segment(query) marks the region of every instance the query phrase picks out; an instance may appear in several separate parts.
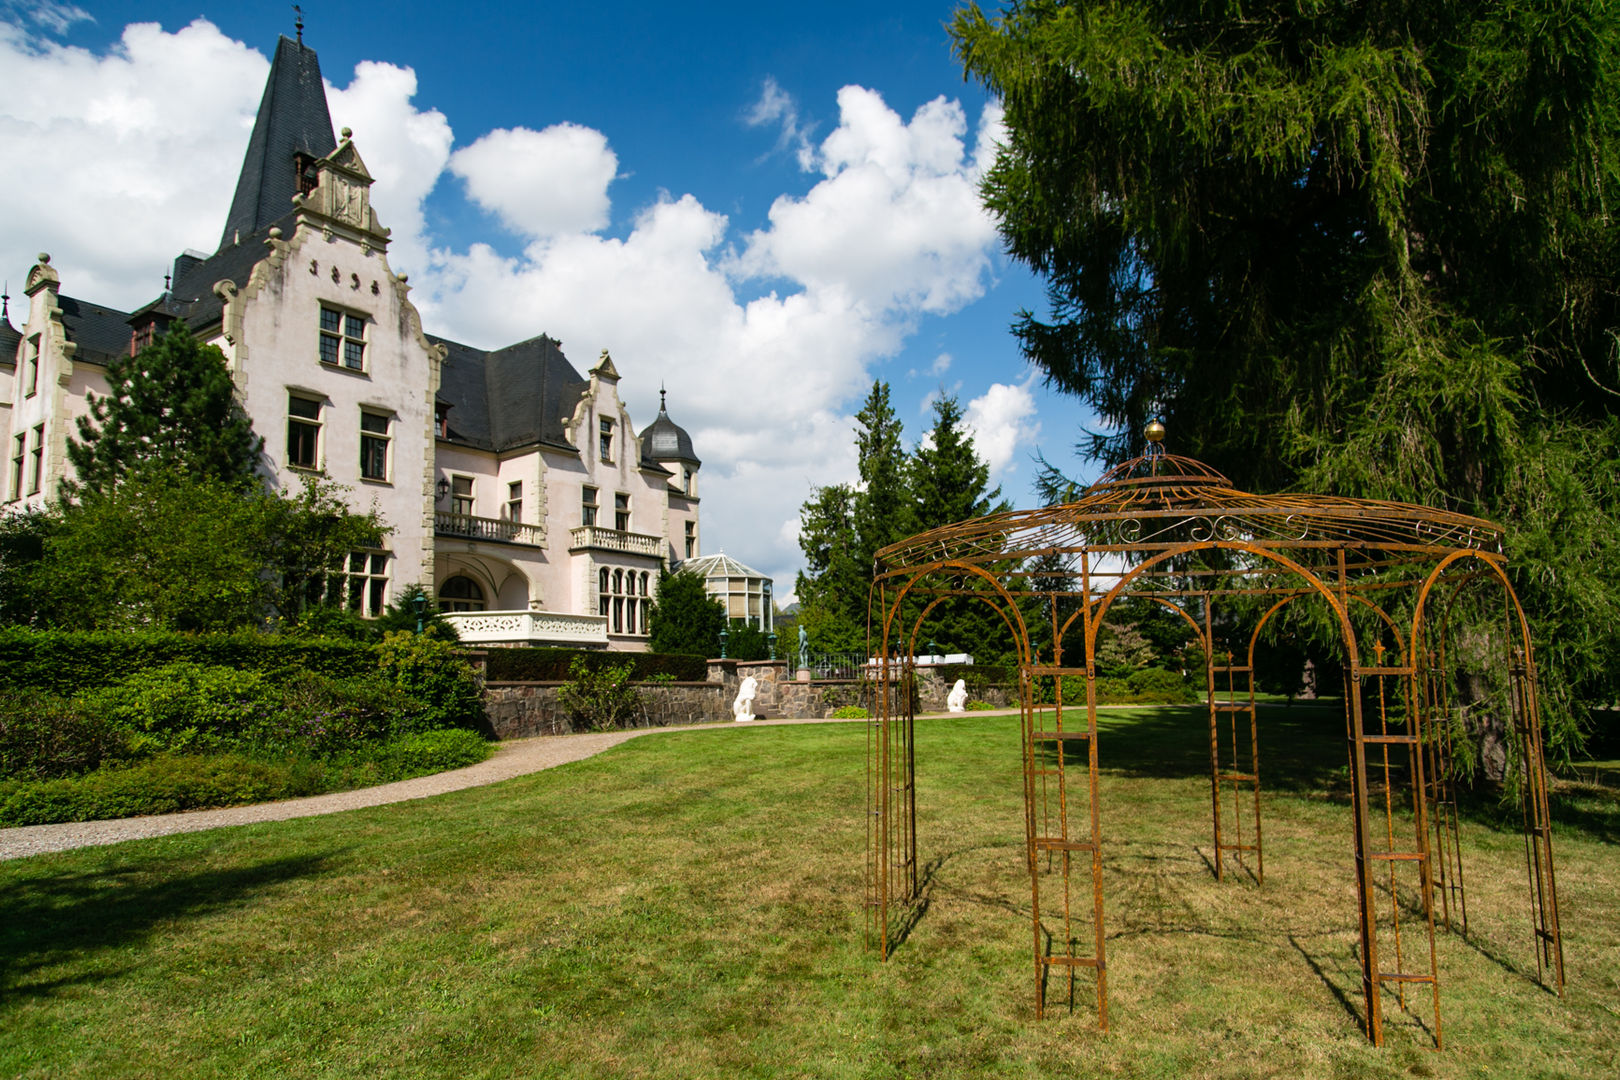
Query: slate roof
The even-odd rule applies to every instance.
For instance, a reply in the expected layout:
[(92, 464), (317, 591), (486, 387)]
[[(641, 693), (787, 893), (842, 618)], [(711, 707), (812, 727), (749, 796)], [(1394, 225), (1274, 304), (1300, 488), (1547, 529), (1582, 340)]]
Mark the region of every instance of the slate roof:
[(278, 43), (219, 248), (223, 251), (239, 237), (244, 241), (286, 216), (298, 191), (298, 177), (293, 154), (301, 152), (318, 159), (337, 149), (316, 52), (282, 35)]
[(660, 410), (657, 418), (641, 433), (643, 464), (652, 465), (667, 461), (678, 461), (700, 466), (701, 462), (696, 456), (689, 434), (669, 418), (664, 403), (664, 392), (660, 390)]
[(8, 312), (0, 315), (0, 366), (15, 367), (16, 357), (22, 338), (19, 330), (11, 326)]
[(219, 322), (223, 314), (224, 303), (213, 291), (213, 285), (222, 280), (231, 280), (241, 287), (246, 287), (254, 266), (270, 254), (266, 241), (269, 228), (279, 225), (284, 235), (290, 237), (294, 230), (296, 211), (292, 210), (290, 205), (279, 219), (265, 223), (264, 227), (251, 234), (244, 232), (240, 243), (224, 246), (206, 260), (187, 254), (180, 255), (174, 262), (171, 288), (164, 309), (173, 316), (184, 318), (194, 331)]
[(88, 362), (105, 367), (118, 357), (128, 356), (131, 339), (130, 314), (116, 309), (58, 294), (57, 300), (62, 312), (61, 318), (68, 340), (78, 345), (73, 357), (74, 362)]
[(496, 451), (537, 444), (578, 452), (565, 434), (564, 426), (590, 385), (569, 362), (556, 341), (545, 335), (489, 352), (429, 334), (429, 340), (447, 347), (447, 355), (442, 371), (438, 400), (450, 406), (448, 421), (450, 442)]

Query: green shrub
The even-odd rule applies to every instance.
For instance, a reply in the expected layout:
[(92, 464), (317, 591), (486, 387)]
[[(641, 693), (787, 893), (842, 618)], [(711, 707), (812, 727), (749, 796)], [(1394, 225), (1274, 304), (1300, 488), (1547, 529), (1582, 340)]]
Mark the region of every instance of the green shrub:
[(252, 743), (256, 748), (326, 756), (352, 748), (357, 743), (381, 740), (427, 729), (429, 711), (421, 702), (377, 672), (367, 676), (338, 679), (309, 672), (295, 678), (279, 689), (279, 708), (268, 717), (264, 727), (253, 733)]
[(630, 683), (633, 664), (626, 662), (610, 666), (598, 666), (587, 663), (582, 656), (577, 656), (570, 667), (570, 680), (559, 687), (558, 701), (568, 712), (576, 728), (597, 731), (629, 726), (641, 714), (643, 707), (641, 695)]
[(704, 657), (678, 654), (642, 653), (633, 654), (567, 649), (535, 648), (490, 649), (486, 661), (486, 678), (493, 682), (524, 681), (565, 681), (571, 678), (572, 663), (577, 659), (592, 667), (616, 666), (627, 662), (632, 665), (631, 678), (644, 681), (658, 674), (667, 674), (677, 681), (703, 682), (708, 678), (707, 661)]
[(237, 755), (160, 755), (126, 768), (105, 769), (80, 776), (30, 783), (15, 781), (0, 782), (0, 825), (10, 826), (107, 819), (260, 802), (275, 798), (312, 794), (320, 790), (320, 769), (307, 763), (268, 763)]
[(868, 710), (863, 707), (855, 705), (846, 705), (835, 710), (830, 714), (830, 718), (837, 719), (869, 719)]
[(460, 655), (453, 644), (405, 631), (387, 633), (376, 649), (378, 669), (396, 686), (420, 702), (420, 729), (444, 727), (477, 727), (483, 720), (481, 695), (476, 672)]
[(492, 744), (477, 732), (461, 729), (443, 729), (408, 734), (365, 750), (362, 757), (375, 766), (381, 783), (471, 766), (488, 758), (493, 751)]
[(997, 707), (986, 701), (974, 699), (966, 702), (965, 707), (965, 711), (982, 711), (991, 710)]
[(75, 699), (79, 707), (128, 733), (131, 748), (138, 753), (161, 751), (190, 753), (224, 749), (237, 743), (276, 706), (271, 684), (259, 673), (181, 661), (132, 675), (118, 684), (83, 693)]
[(1126, 680), (1129, 691), (1138, 701), (1171, 704), (1193, 701), (1198, 697), (1188, 679), (1178, 672), (1156, 667), (1148, 667), (1135, 670)]
[(43, 780), (95, 770), (104, 762), (121, 758), (130, 753), (126, 737), (103, 717), (63, 699), (35, 691), (0, 689), (0, 778)]
[(440, 730), (406, 735), (384, 743), (366, 745), (326, 762), (300, 756), (268, 761), (240, 754), (183, 755), (159, 754), (131, 766), (104, 769), (79, 776), (36, 781), (0, 780), (0, 827), (107, 819), (238, 805), (305, 796), (396, 781), (475, 764), (489, 757), (493, 747), (477, 733), (463, 730)]

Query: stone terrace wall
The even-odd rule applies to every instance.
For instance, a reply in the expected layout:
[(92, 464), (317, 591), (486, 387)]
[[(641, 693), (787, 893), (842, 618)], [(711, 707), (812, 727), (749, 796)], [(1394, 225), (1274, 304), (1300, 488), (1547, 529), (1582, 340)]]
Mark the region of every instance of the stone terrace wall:
[[(758, 682), (753, 714), (759, 718), (827, 718), (839, 708), (853, 704), (873, 710), (873, 686), (858, 680), (797, 680), (785, 661), (709, 660), (709, 681), (701, 683), (636, 683), (646, 707), (636, 726), (661, 726), (733, 721), (732, 706), (742, 679), (752, 676)], [(496, 736), (501, 739), (572, 733), (575, 729), (558, 701), (559, 682), (489, 682), (484, 687), (485, 712)], [(918, 669), (919, 712), (945, 712), (949, 687), (928, 667)], [(1007, 693), (998, 689), (984, 692), (982, 698), (999, 707), (1009, 704)]]
[[(572, 733), (575, 729), (558, 701), (559, 682), (493, 682), (485, 685), (484, 704), (486, 715), (496, 736), (501, 739)], [(661, 727), (732, 719), (731, 700), (720, 683), (687, 683), (636, 684), (647, 707), (635, 726)]]

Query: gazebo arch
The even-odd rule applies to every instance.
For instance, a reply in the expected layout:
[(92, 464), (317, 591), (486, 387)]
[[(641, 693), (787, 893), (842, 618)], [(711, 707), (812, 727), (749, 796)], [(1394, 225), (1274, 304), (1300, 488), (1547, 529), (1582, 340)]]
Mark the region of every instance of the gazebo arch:
[[(1344, 648), (1346, 717), (1366, 1034), (1383, 1044), (1383, 994), (1429, 991), (1436, 1047), (1442, 1045), (1435, 924), (1466, 918), (1451, 751), (1450, 605), (1463, 589), (1494, 584), (1504, 595), (1505, 707), (1510, 747), (1524, 802), (1528, 872), (1538, 975), (1562, 993), (1564, 981), (1542, 738), (1529, 627), (1507, 575), (1500, 528), (1485, 520), (1411, 504), (1318, 496), (1246, 494), (1200, 461), (1166, 454), (1154, 440), (1146, 455), (1113, 468), (1069, 505), (997, 514), (922, 533), (880, 551), (870, 603), (876, 706), (868, 742), (867, 933), (882, 958), (894, 948), (897, 910), (919, 899), (916, 840), (913, 666), (919, 630), (936, 607), (952, 596), (983, 600), (1001, 616), (1019, 660), (1021, 742), (1037, 1017), (1053, 973), (1067, 973), (1072, 996), (1077, 971), (1094, 973), (1099, 1027), (1108, 1027), (1097, 712), (1097, 634), (1115, 601), (1132, 596), (1170, 607), (1192, 627), (1205, 655), (1215, 875), (1222, 878), (1228, 854), (1264, 884), (1255, 658), (1266, 623), (1299, 599), (1322, 600)], [(1427, 949), (1402, 947), (1401, 889), (1419, 902)], [(1220, 631), (1246, 630), (1242, 651), (1218, 649)], [(1074, 879), (1090, 873), (1091, 903), (1072, 904)]]

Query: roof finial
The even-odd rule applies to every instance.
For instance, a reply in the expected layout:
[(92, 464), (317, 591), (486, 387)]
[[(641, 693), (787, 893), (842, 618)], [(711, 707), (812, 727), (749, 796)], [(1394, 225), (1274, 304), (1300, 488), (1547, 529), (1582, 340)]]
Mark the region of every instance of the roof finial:
[(296, 13), (295, 25), (295, 29), (297, 37), (297, 44), (302, 45), (302, 33), (304, 28), (301, 7), (295, 4), (291, 6)]
[(9, 320), (9, 281), (0, 287), (0, 319)]
[(164, 276), (165, 285), (164, 288), (164, 293), (167, 295), (171, 290), (171, 274), (167, 273)]
[(666, 414), (665, 397), (666, 392), (663, 383), (661, 380), (660, 391), (660, 414)]

